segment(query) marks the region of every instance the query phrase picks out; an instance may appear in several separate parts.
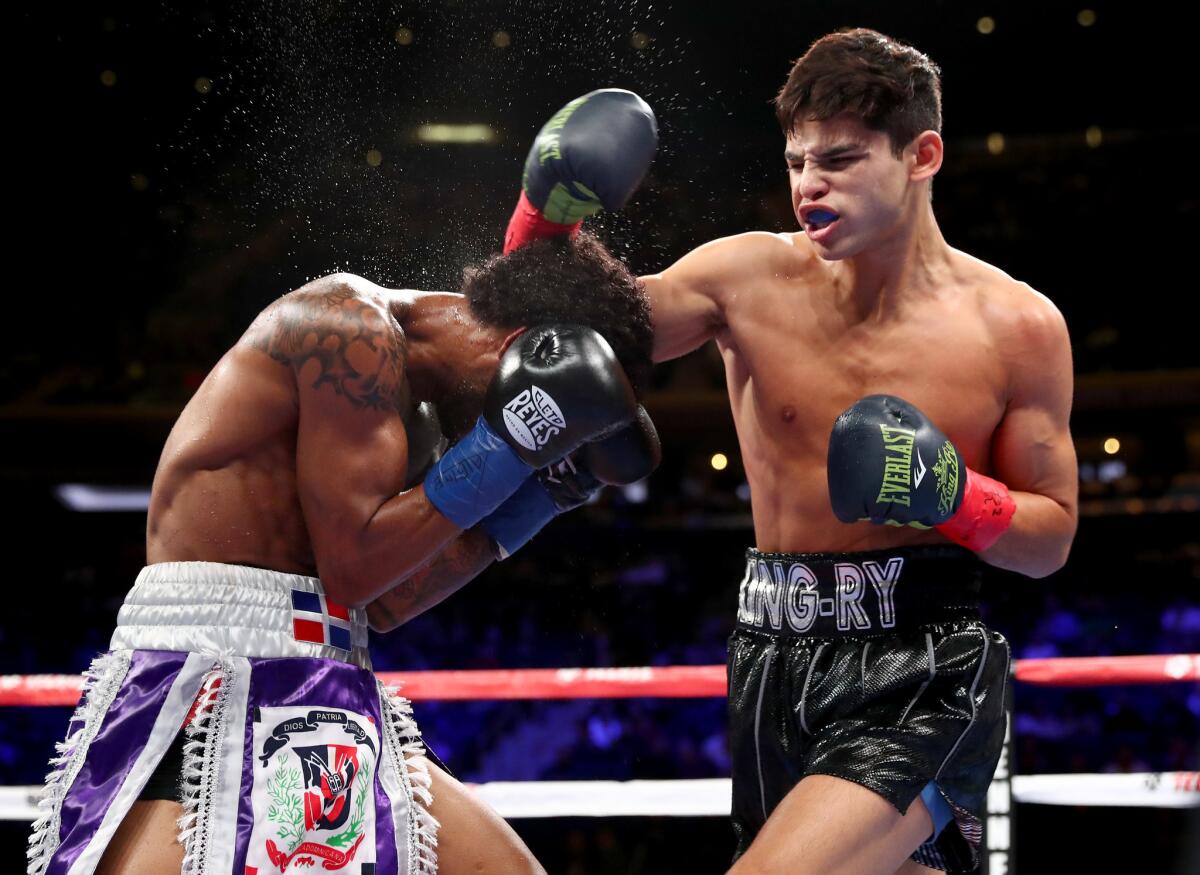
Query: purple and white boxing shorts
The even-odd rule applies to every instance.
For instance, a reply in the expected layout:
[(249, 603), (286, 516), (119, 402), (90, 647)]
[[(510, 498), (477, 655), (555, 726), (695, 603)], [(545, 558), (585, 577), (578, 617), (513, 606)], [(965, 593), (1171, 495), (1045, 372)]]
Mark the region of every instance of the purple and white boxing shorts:
[(304, 868), (347, 875), (417, 875), (436, 872), (436, 821), (429, 812), (429, 765), (408, 701), (382, 686), (370, 669), (365, 612), (329, 602), (316, 578), (216, 563), (162, 563), (144, 568), (121, 608), (109, 652), (97, 658), (88, 671), (85, 690), (49, 777), (29, 848), (31, 875), (88, 875), (183, 725), (187, 734), (180, 785), (185, 814), (179, 824), (185, 875), (265, 875)]

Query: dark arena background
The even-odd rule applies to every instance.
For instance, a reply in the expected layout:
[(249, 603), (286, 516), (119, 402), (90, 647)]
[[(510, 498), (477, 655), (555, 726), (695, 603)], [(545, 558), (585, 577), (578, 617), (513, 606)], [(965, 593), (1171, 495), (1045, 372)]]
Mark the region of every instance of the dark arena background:
[[(464, 267), (499, 250), (529, 144), (541, 124), (567, 100), (599, 87), (631, 88), (653, 106), (661, 143), (648, 177), (626, 210), (587, 223), (636, 273), (656, 272), (704, 241), (748, 230), (793, 231), (779, 131), (769, 101), (812, 39), (841, 26), (872, 26), (924, 50), (943, 68), (946, 162), (934, 185), (934, 209), (948, 241), (1043, 291), (1064, 313), (1072, 336), (1076, 385), (1072, 427), (1080, 463), (1081, 523), (1067, 567), (1042, 581), (991, 570), (985, 581), (986, 615), (1022, 660), (1173, 654), (1156, 683), (1016, 684), (1008, 788), (994, 800), (988, 843), (992, 872), (1200, 873), (1200, 656), (1200, 346), (1197, 342), (1195, 254), (1200, 226), (1194, 27), (1183, 6), (1161, 2), (647, 2), (332, 2), (22, 4), (7, 13), (9, 275), (0, 366), (0, 455), (7, 582), (0, 632), (0, 691), (31, 686), (26, 676), (79, 673), (107, 644), (122, 597), (144, 562), (145, 497), (167, 432), (198, 383), (263, 305), (317, 276), (347, 270), (389, 287), (455, 290)], [(720, 665), (733, 621), (743, 548), (753, 542), (747, 493), (718, 355), (712, 345), (657, 369), (647, 403), (664, 441), (664, 464), (648, 479), (558, 520), (524, 550), (425, 615), (372, 642), (378, 671)], [(637, 695), (629, 697), (415, 702), (426, 740), (467, 782), (721, 779), (729, 774), (721, 697)], [(655, 816), (519, 817), (511, 821), (551, 873), (721, 873), (734, 847), (727, 818)], [(0, 873), (24, 871), (27, 787), (40, 783), (72, 708), (12, 703), (0, 710)], [(1067, 781), (1055, 805), (1022, 777), (1096, 775), (1107, 788), (1123, 772), (1134, 777), (1111, 799)]]

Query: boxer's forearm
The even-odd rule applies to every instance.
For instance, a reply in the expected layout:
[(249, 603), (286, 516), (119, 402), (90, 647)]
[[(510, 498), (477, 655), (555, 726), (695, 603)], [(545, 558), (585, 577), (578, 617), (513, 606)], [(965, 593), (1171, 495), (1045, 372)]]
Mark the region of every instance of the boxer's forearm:
[(1011, 524), (995, 544), (980, 553), (980, 558), (990, 565), (1036, 578), (1044, 577), (1058, 570), (1065, 564), (1076, 529), (1077, 521), (1075, 512), (1049, 497), (1028, 492), (1012, 491), (1011, 495), (1017, 506)]
[(426, 565), (419, 569), (368, 604), (366, 608), (371, 628), (378, 632), (388, 631), (401, 625), (437, 604), (470, 581), (494, 561), (494, 549), (489, 537), (481, 531), (471, 529), (453, 541)]
[(359, 514), (367, 518), (365, 524), (322, 526), (319, 521), (330, 516), (310, 503), (306, 508), (320, 577), (327, 593), (342, 604), (361, 608), (427, 565), (462, 534), (462, 530), (437, 510), (424, 495), (424, 489), (418, 486), (390, 498), (373, 509), (362, 507), (355, 513), (343, 513), (341, 518), (352, 519)]

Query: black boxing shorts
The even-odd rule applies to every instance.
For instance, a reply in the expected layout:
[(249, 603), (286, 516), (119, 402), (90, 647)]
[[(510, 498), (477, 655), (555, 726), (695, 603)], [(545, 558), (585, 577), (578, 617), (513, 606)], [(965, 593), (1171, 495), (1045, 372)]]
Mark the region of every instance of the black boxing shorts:
[(822, 774), (849, 780), (880, 794), (903, 814), (919, 795), (933, 816), (934, 834), (912, 856), (917, 862), (952, 873), (971, 873), (978, 864), (987, 790), (1001, 754), (1009, 680), (1009, 646), (1004, 638), (981, 624), (978, 605), (982, 564), (972, 553), (956, 546), (926, 546), (863, 553), (801, 554), (747, 552), (746, 572), (740, 586), (737, 626), (730, 639), (728, 661), (730, 734), (733, 787), (732, 817), (737, 840), (736, 858), (745, 852), (775, 806), (804, 776)]

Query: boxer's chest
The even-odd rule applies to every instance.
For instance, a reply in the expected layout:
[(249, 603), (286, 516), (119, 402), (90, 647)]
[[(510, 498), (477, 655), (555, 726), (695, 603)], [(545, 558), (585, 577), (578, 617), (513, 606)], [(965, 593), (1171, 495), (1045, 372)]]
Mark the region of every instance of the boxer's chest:
[(899, 319), (840, 325), (811, 309), (778, 307), (744, 320), (733, 320), (721, 343), (733, 412), (743, 444), (780, 463), (824, 464), (830, 430), (836, 417), (860, 398), (874, 394), (890, 394), (905, 399), (924, 411), (958, 446), (970, 465), (986, 458), (993, 433), (1005, 410), (1007, 376), (1004, 363), (981, 319), (960, 307), (940, 306)]

